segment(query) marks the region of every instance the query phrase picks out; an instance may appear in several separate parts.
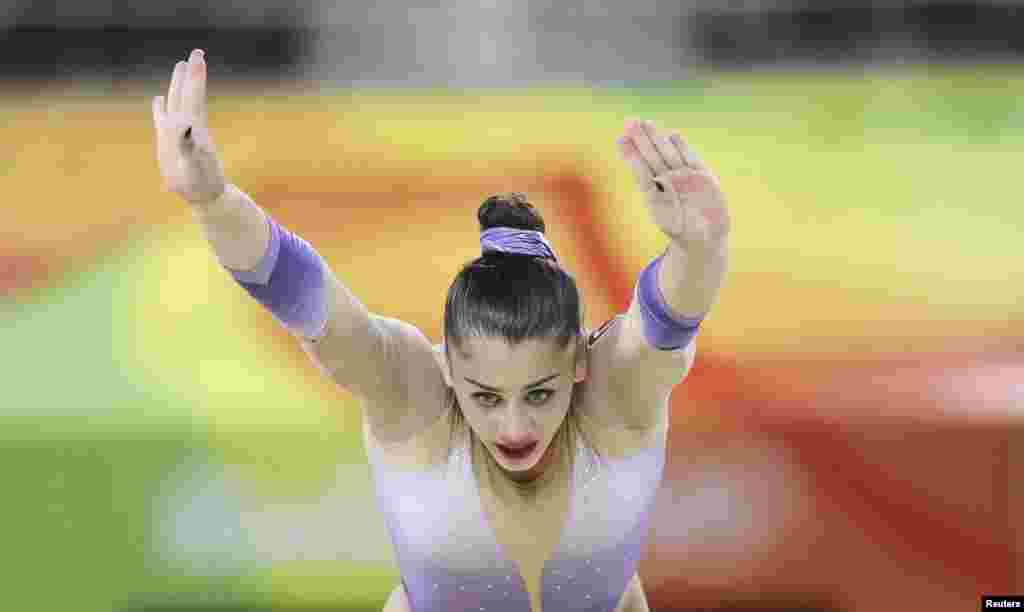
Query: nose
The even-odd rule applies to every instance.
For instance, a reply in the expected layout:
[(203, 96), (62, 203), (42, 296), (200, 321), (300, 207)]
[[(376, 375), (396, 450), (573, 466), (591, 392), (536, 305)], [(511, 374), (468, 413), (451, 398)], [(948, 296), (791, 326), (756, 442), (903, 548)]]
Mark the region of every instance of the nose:
[(529, 416), (518, 410), (511, 410), (504, 418), (499, 431), (496, 442), (504, 446), (514, 449), (520, 448), (528, 446), (537, 440), (531, 420)]

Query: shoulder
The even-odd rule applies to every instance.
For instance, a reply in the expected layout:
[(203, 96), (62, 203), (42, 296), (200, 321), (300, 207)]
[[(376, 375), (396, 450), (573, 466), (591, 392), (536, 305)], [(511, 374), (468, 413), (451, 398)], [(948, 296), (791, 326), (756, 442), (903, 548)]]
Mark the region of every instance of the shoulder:
[(661, 388), (666, 386), (670, 389), (684, 378), (692, 365), (696, 352), (696, 337), (684, 347), (671, 350), (656, 349), (646, 340), (640, 323), (632, 315), (633, 305), (628, 313), (621, 313), (610, 319), (589, 334), (587, 339), (588, 365), (597, 368), (596, 375), (615, 377), (617, 383), (628, 383), (634, 381), (639, 384)]
[(585, 398), (586, 412), (596, 421), (623, 428), (648, 430), (660, 426), (667, 418), (668, 400), (673, 388), (685, 378), (695, 360), (696, 338), (685, 347), (669, 351), (659, 350), (649, 345), (634, 318), (622, 312), (603, 324), (588, 335), (588, 368)]
[(635, 299), (627, 312), (619, 316), (621, 323), (607, 351), (611, 354), (610, 358), (617, 364), (617, 370), (627, 381), (644, 388), (650, 388), (667, 396), (675, 385), (679, 384), (687, 375), (695, 360), (698, 336), (694, 336), (686, 346), (669, 350), (659, 349), (651, 345), (643, 331), (643, 324), (639, 305)]
[(425, 471), (447, 462), (449, 443), (458, 443), (452, 437), (451, 407), (449, 407), (425, 427), (409, 436), (404, 436), (400, 439), (387, 439), (385, 434), (375, 433), (368, 420), (363, 420), (363, 439), (367, 452), (376, 454), (394, 467), (407, 471)]
[(608, 320), (590, 333), (587, 340), (587, 344), (588, 348), (592, 347), (622, 315), (618, 315)]

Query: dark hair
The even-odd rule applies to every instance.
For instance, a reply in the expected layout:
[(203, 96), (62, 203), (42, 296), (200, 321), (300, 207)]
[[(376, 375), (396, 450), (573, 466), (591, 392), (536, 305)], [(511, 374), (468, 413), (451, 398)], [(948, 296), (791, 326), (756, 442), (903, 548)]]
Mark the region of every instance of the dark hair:
[[(461, 349), (463, 339), (471, 337), (501, 338), (513, 345), (529, 339), (553, 339), (562, 351), (573, 341), (581, 340), (583, 315), (579, 292), (574, 277), (551, 258), (487, 251), (462, 267), (449, 288), (444, 311), (444, 333), (446, 350)], [(545, 232), (546, 226), (540, 213), (528, 200), (524, 193), (506, 192), (490, 196), (480, 206), (477, 213), (481, 232), (494, 227), (502, 227)], [(568, 414), (555, 438), (574, 446), (576, 433), (580, 431), (576, 406), (577, 393), (575, 387)], [(449, 388), (448, 393), (452, 426), (449, 439), (449, 454), (451, 450), (451, 434), (466, 423), (453, 389)]]

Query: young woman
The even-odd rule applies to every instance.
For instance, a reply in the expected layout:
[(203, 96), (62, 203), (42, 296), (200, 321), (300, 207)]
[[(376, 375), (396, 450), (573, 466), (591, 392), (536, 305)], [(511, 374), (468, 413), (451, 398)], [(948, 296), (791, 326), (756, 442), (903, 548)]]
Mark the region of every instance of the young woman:
[(385, 605), (385, 611), (477, 611), (648, 610), (636, 567), (645, 545), (648, 514), (663, 470), (670, 392), (688, 373), (695, 357), (695, 337), (725, 278), (730, 220), (718, 179), (675, 132), (666, 138), (651, 121), (628, 121), (618, 147), (644, 193), (654, 222), (670, 238), (669, 248), (641, 271), (630, 308), (587, 335), (582, 326), (582, 304), (576, 284), (544, 237), (545, 222), (523, 194), (512, 192), (486, 198), (478, 211), (482, 254), (459, 270), (449, 290), (444, 313), (444, 342), (435, 346), (412, 324), (367, 312), (308, 243), (276, 223), (236, 187), (226, 181), (206, 120), (206, 67), (201, 50), (174, 68), (167, 98), (153, 98), (158, 158), (166, 188), (188, 200), (219, 260), (236, 281), (290, 330), (323, 373), (359, 398), (364, 410), (363, 434), (381, 508), (392, 537), (402, 578)]

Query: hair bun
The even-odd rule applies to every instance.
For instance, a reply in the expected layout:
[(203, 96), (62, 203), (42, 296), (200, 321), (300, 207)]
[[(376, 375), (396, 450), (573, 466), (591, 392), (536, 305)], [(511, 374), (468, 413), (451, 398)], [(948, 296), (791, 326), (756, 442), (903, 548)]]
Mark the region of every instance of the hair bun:
[(496, 227), (507, 227), (523, 230), (545, 232), (545, 223), (539, 211), (527, 200), (527, 196), (523, 193), (517, 192), (504, 192), (488, 197), (480, 206), (477, 214), (481, 232)]

